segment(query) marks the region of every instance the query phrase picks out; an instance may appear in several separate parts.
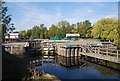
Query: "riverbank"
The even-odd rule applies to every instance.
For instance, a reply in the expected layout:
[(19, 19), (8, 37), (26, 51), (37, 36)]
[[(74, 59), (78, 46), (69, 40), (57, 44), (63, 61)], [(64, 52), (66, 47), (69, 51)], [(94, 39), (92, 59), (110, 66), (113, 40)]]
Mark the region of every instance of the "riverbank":
[[(58, 78), (53, 75), (48, 74), (40, 71), (39, 69), (39, 71), (34, 68), (32, 65), (32, 68), (24, 58), (15, 57), (17, 56), (11, 54), (7, 52), (3, 49), (2, 50), (2, 78), (3, 80), (16, 79), (20, 79), (21, 81), (32, 80), (48, 79), (55, 80), (53, 79), (60, 80)], [(39, 76), (37, 76), (38, 73), (34, 73), (37, 72), (39, 72), (39, 74)], [(34, 69), (36, 71), (33, 73)]]

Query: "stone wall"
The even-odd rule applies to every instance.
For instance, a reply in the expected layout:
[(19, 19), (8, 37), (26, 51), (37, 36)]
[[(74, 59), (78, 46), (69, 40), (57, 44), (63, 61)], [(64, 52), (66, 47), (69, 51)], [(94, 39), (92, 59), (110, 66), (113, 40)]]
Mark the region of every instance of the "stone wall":
[(5, 47), (5, 50), (10, 53), (16, 55), (23, 55), (25, 52), (25, 47)]

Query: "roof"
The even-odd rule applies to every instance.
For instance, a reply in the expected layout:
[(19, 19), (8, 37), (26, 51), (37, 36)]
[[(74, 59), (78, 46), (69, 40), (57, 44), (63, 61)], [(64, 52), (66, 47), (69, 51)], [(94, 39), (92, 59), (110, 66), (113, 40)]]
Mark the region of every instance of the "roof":
[(67, 37), (79, 37), (81, 35), (77, 33), (75, 34), (67, 33), (66, 36)]

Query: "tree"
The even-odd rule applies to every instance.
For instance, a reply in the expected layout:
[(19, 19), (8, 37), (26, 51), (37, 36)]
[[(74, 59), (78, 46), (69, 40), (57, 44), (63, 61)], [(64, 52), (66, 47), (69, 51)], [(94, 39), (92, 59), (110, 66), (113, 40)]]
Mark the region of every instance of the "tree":
[(24, 39), (27, 38), (27, 33), (24, 29), (23, 31), (18, 32), (23, 35), (22, 36)]
[(6, 12), (7, 14), (7, 8), (8, 7), (4, 6), (5, 2), (0, 1), (0, 6), (2, 6), (1, 10), (0, 14), (1, 12), (2, 17), (1, 17), (2, 31), (2, 37), (4, 40), (5, 34), (6, 33), (9, 31), (11, 31), (15, 30), (15, 27), (13, 25), (15, 24), (11, 23), (13, 24), (9, 23), (11, 22), (11, 15), (7, 15)]
[(53, 24), (49, 29), (48, 32), (49, 37), (58, 37), (59, 29), (58, 27)]
[(29, 39), (32, 33), (32, 29), (28, 29), (30, 30), (27, 30), (27, 36)]
[(47, 28), (43, 26), (45, 25), (43, 24), (39, 25), (41, 26), (34, 26), (33, 28), (26, 31), (20, 31), (20, 32), (23, 36), (25, 38), (37, 39), (41, 38), (42, 39), (46, 38), (45, 34), (46, 35)]
[(81, 22), (79, 23), (78, 21), (77, 26), (77, 30), (80, 35), (80, 37), (85, 37), (86, 32), (86, 28), (84, 26), (83, 22)]
[(41, 31), (39, 27), (40, 26), (35, 26), (32, 28), (31, 37), (29, 38), (33, 39), (40, 38), (40, 35)]
[(76, 25), (74, 24), (70, 25), (66, 28), (66, 33), (76, 33), (77, 32), (76, 27)]
[(119, 38), (120, 40), (119, 35), (120, 35), (118, 31), (119, 31), (118, 20), (108, 18), (104, 18), (106, 19), (103, 19), (99, 21), (95, 24), (94, 25), (92, 30), (92, 34), (94, 38), (105, 39), (105, 40), (108, 39), (111, 41), (113, 41), (114, 44), (119, 45), (119, 41), (120, 43)]
[(91, 22), (88, 20), (86, 20), (82, 22), (78, 22), (77, 25), (77, 31), (80, 35), (80, 37), (87, 38), (87, 37), (91, 37)]
[(45, 24), (41, 24), (40, 27), (40, 38), (45, 39), (45, 33), (47, 30), (47, 28), (43, 25)]
[(45, 38), (46, 38), (50, 39), (49, 34), (48, 32), (50, 31), (46, 30), (45, 33)]
[(9, 26), (9, 31), (12, 32), (15, 30), (14, 24), (12, 23), (10, 28)]
[(61, 37), (65, 37), (67, 32), (67, 28), (71, 25), (70, 24), (68, 21), (60, 21), (60, 23), (59, 21), (57, 25), (59, 28), (59, 35), (57, 36)]

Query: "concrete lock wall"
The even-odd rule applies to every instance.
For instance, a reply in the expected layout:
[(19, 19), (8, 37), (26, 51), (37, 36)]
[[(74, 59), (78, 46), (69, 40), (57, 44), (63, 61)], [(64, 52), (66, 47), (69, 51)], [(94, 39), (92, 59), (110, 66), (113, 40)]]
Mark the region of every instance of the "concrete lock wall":
[(62, 56), (67, 57), (76, 57), (81, 55), (79, 53), (80, 49), (81, 48), (75, 47), (77, 48), (73, 47), (74, 48), (66, 47), (58, 47), (57, 53)]

